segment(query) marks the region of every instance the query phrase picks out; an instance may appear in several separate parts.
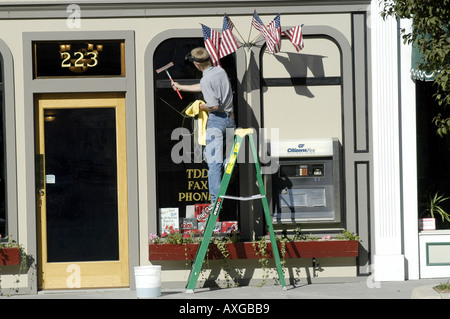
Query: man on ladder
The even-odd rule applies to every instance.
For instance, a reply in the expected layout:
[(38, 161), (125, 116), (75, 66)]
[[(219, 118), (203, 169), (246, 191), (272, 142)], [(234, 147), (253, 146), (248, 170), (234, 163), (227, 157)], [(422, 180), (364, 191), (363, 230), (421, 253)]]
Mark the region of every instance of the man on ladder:
[[(274, 257), (281, 285), (286, 288), (279, 255), (268, 204), (265, 192), (256, 150), (253, 139), (253, 129), (237, 129), (234, 138), (234, 142), (223, 177), (222, 173), (224, 156), (223, 151), (227, 135), (227, 129), (236, 127), (233, 115), (233, 96), (230, 82), (226, 73), (222, 68), (212, 66), (209, 54), (205, 48), (200, 47), (192, 50), (188, 58), (203, 74), (200, 84), (182, 85), (174, 81), (172, 85), (174, 90), (193, 92), (202, 92), (206, 104), (202, 103), (199, 105), (200, 111), (208, 111), (209, 115), (207, 125), (205, 154), (208, 165), (208, 177), (209, 191), (211, 195), (211, 204), (202, 215), (209, 216), (205, 228), (202, 241), (196, 254), (187, 286), (186, 292), (190, 293), (194, 291), (212, 234), (223, 202), (224, 198), (243, 200), (261, 199), (272, 245)], [(248, 134), (255, 165), (256, 173), (260, 194), (245, 198), (226, 196), (226, 192), (237, 158), (243, 139)]]
[[(233, 97), (232, 88), (226, 72), (223, 68), (212, 66), (209, 53), (204, 47), (199, 47), (192, 50), (187, 57), (195, 66), (198, 70), (202, 72), (202, 77), (199, 84), (189, 85), (182, 85), (176, 82), (172, 83), (173, 89), (188, 92), (202, 92), (205, 103), (200, 103), (199, 107), (200, 111), (208, 111), (208, 118), (206, 130), (206, 140), (205, 155), (208, 166), (208, 185), (211, 196), (211, 205), (206, 208), (202, 215), (205, 216), (209, 215), (217, 198), (217, 195), (221, 184), (224, 156), (223, 148), (226, 144), (227, 130), (232, 130), (236, 127), (233, 114)], [(227, 135), (232, 138), (232, 134)]]

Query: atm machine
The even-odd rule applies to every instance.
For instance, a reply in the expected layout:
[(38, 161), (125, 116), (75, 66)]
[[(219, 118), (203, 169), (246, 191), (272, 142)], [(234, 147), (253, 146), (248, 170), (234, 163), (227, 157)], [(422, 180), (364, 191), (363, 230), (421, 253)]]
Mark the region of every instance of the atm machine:
[(318, 139), (288, 139), (279, 141), (279, 169), (272, 177), (272, 211), (274, 224), (319, 223), (337, 224), (341, 222), (342, 210), (342, 196), (341, 173), (342, 169), (341, 144), (337, 138), (322, 138)]

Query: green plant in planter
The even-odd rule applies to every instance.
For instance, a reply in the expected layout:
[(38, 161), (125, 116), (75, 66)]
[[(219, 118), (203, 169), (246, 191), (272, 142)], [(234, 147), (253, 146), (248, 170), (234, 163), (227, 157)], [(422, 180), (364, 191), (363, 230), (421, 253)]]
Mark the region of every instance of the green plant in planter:
[(228, 262), (229, 252), (227, 247), (229, 243), (233, 243), (230, 237), (229, 236), (221, 237), (217, 237), (213, 236), (211, 240), (211, 242), (215, 244), (219, 251), (221, 255), (221, 268), (224, 273), (225, 283), (226, 288), (231, 288), (232, 286), (233, 279), (231, 277), (230, 273), (231, 269)]
[(314, 241), (320, 239), (316, 236), (311, 235), (313, 234), (303, 234), (301, 229), (300, 227), (296, 227), (294, 230), (294, 234), (292, 238), (293, 241)]
[(257, 287), (261, 287), (267, 284), (267, 280), (269, 277), (269, 270), (268, 265), (269, 261), (268, 259), (267, 242), (265, 237), (261, 236), (258, 240), (254, 240), (252, 244), (253, 247), (256, 253), (260, 257), (258, 260), (260, 264), (263, 271), (262, 280), (262, 282)]
[(431, 218), (435, 218), (435, 215), (440, 215), (442, 219), (443, 222), (448, 221), (446, 222), (450, 222), (450, 214), (445, 211), (441, 206), (443, 202), (449, 199), (450, 197), (445, 197), (444, 199), (444, 194), (440, 195), (439, 196), (439, 192), (436, 192), (433, 197), (430, 193), (429, 198), (429, 199), (425, 206), (425, 211), (424, 209), (423, 215), (425, 216), (429, 215)]
[(354, 240), (359, 241), (359, 239), (360, 239), (358, 235), (351, 232), (347, 230), (344, 230), (342, 234), (338, 234), (336, 237), (337, 239), (342, 240)]
[(276, 237), (277, 244), (278, 243), (280, 243), (280, 249), (279, 253), (281, 258), (281, 264), (284, 272), (286, 261), (285, 257), (286, 255), (286, 244), (289, 240), (290, 239), (286, 236), (282, 236), (280, 237)]
[(193, 233), (183, 233), (176, 229), (172, 226), (166, 226), (164, 231), (161, 234), (161, 236), (151, 233), (149, 236), (149, 244), (156, 244), (165, 243), (178, 245), (191, 243), (195, 243), (200, 241), (200, 239), (196, 238)]
[(8, 236), (4, 237), (3, 238), (0, 234), (0, 248), (12, 248), (16, 247), (21, 249), (21, 250), (23, 249), (22, 245), (18, 244), (15, 240)]
[[(10, 236), (2, 237), (0, 234), (0, 249), (5, 248), (18, 248), (20, 255), (20, 263), (18, 268), (18, 272), (14, 275), (16, 278), (14, 282), (15, 284), (19, 284), (20, 280), (19, 279), (19, 275), (21, 275), (22, 269), (26, 269), (27, 265), (27, 256), (25, 252), (24, 247), (11, 237)], [(18, 291), (18, 289), (13, 287), (8, 288), (7, 292), (4, 292), (2, 286), (2, 274), (0, 270), (0, 296), (9, 296)]]

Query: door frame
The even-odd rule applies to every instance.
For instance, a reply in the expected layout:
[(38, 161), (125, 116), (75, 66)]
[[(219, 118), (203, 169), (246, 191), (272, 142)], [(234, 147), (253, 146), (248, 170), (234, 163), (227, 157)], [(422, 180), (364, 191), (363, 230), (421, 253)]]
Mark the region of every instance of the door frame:
[[(25, 191), (22, 196), (22, 209), (26, 211), (26, 234), (20, 240), (27, 248), (27, 255), (32, 256), (32, 262), (28, 268), (28, 282), (25, 287), (19, 289), (19, 293), (34, 294), (38, 291), (37, 283), (38, 279), (34, 264), (37, 263), (37, 229), (35, 185), (35, 154), (34, 109), (34, 95), (42, 93), (76, 93), (121, 92), (125, 93), (126, 113), (127, 183), (128, 189), (128, 230), (130, 288), (134, 290), (135, 286), (133, 268), (139, 265), (140, 248), (143, 252), (145, 247), (139, 248), (139, 212), (138, 189), (137, 117), (135, 54), (135, 35), (133, 30), (117, 30), (115, 31), (84, 31), (40, 32), (24, 32), (22, 37), (23, 47), (24, 90), (23, 95), (25, 109), (24, 126), (27, 128), (23, 134), (25, 155), (21, 165), (27, 173), (24, 177), (26, 184)], [(33, 79), (33, 61), (32, 46), (34, 41), (87, 40), (125, 40), (125, 76), (113, 78), (106, 77), (90, 78), (41, 79)]]
[[(127, 194), (127, 173), (126, 152), (125, 99), (123, 94), (117, 93), (94, 93), (88, 94), (74, 93), (72, 94), (40, 94), (35, 97), (36, 155), (42, 154), (44, 159), (41, 172), (42, 185), (37, 186), (36, 193), (37, 198), (38, 238), (38, 270), (39, 288), (44, 289), (88, 288), (111, 287), (129, 287), (128, 255)], [(119, 261), (63, 262), (47, 263), (47, 244), (46, 205), (47, 191), (44, 179), (45, 173), (45, 131), (44, 127), (45, 121), (44, 111), (54, 109), (84, 109), (88, 108), (115, 108), (116, 135), (117, 183), (117, 190), (119, 246)]]

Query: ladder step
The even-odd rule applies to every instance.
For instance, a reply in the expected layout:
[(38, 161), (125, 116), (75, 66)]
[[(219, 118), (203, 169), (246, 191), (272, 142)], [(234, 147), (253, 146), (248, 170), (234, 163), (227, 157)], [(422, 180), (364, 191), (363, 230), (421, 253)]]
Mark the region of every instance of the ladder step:
[(257, 194), (252, 196), (246, 197), (242, 197), (232, 196), (224, 195), (218, 196), (221, 198), (225, 199), (229, 199), (241, 201), (245, 201), (258, 199), (265, 198), (265, 196), (263, 195)]

